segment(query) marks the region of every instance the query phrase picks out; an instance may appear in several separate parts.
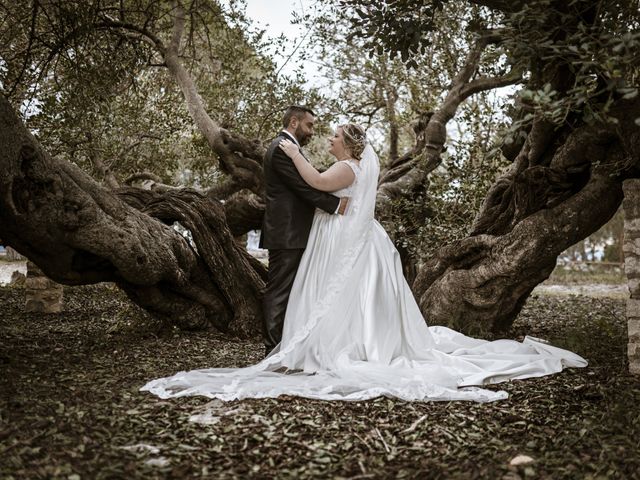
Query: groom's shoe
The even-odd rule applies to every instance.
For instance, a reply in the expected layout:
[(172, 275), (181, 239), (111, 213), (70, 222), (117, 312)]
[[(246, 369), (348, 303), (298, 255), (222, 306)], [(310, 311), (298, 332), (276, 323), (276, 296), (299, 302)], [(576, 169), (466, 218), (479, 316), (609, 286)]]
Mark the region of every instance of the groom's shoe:
[(275, 347), (272, 347), (265, 345), (265, 350), (264, 357), (262, 358), (266, 358), (273, 349)]

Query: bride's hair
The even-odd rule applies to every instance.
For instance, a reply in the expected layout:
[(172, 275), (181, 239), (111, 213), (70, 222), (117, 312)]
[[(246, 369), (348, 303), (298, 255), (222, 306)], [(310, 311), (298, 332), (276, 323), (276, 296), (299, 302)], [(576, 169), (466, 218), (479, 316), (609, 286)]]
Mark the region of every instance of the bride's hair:
[(344, 143), (345, 147), (356, 160), (361, 160), (361, 157), (366, 145), (366, 137), (365, 130), (360, 125), (349, 123), (340, 126), (343, 133)]

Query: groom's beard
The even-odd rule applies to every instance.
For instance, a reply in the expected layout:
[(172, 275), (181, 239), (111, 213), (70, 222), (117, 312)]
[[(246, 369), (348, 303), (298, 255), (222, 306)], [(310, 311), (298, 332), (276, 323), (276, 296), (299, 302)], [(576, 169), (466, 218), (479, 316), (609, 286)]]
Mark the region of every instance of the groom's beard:
[(304, 132), (301, 127), (298, 127), (295, 132), (295, 136), (300, 146), (304, 146), (308, 144), (310, 140), (312, 135)]

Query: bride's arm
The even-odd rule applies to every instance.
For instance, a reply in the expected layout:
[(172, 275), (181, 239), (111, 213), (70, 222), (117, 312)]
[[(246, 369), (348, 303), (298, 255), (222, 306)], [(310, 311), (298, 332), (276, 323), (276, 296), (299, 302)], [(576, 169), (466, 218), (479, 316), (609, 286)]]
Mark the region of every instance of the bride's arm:
[(346, 187), (352, 184), (355, 179), (355, 175), (352, 168), (342, 162), (337, 162), (326, 171), (322, 173), (318, 172), (304, 157), (299, 151), (298, 147), (292, 142), (288, 140), (283, 140), (280, 144), (280, 148), (291, 158), (296, 168), (306, 183), (318, 190), (328, 192), (332, 192)]

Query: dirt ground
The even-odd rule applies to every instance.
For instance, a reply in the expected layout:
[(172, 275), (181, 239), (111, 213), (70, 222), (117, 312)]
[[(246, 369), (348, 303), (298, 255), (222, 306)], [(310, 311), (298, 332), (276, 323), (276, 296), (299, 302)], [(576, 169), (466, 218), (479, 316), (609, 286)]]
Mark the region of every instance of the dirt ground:
[[(159, 330), (158, 326), (138, 319), (137, 312), (117, 289), (107, 286), (65, 288), (66, 312), (47, 316), (23, 313), (24, 291), (16, 287), (0, 287), (0, 478), (120, 479), (179, 478), (551, 478), (640, 478), (640, 379), (627, 375), (624, 301), (619, 298), (534, 295), (506, 337), (520, 339), (528, 333), (581, 354), (591, 362), (587, 369), (568, 370), (554, 376), (500, 384), (511, 396), (506, 400), (488, 404), (461, 402), (412, 403), (384, 398), (363, 402), (323, 402), (289, 397), (224, 403), (203, 398), (186, 398), (164, 401), (138, 390), (148, 380), (186, 369), (246, 365), (259, 360), (262, 349), (260, 342), (230, 341), (218, 333)], [(518, 455), (531, 456), (532, 462), (514, 467), (509, 462)]]

